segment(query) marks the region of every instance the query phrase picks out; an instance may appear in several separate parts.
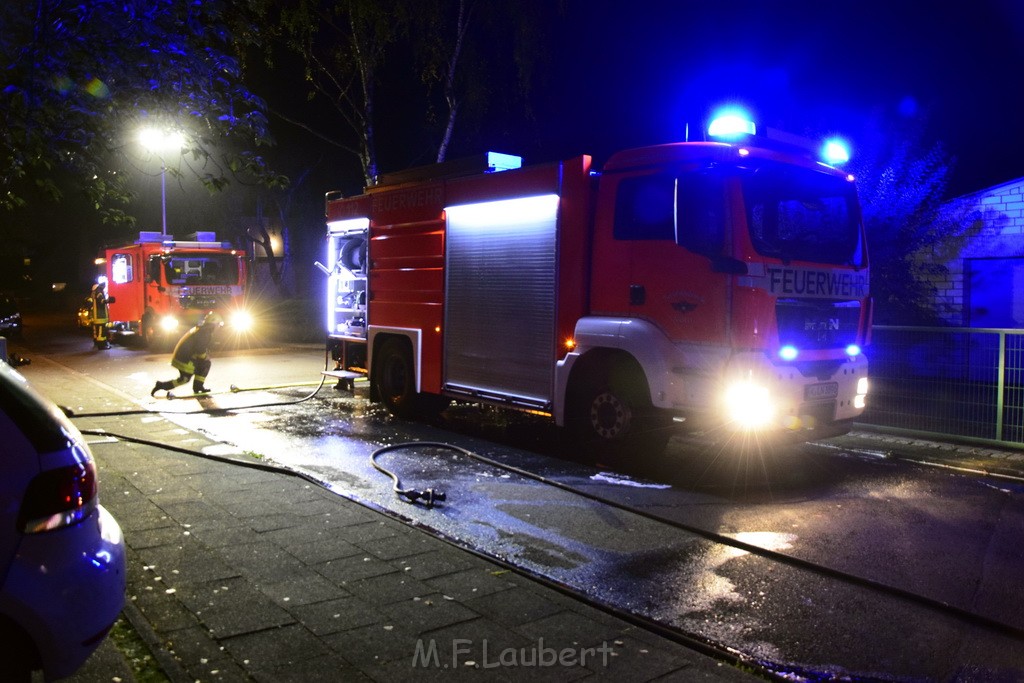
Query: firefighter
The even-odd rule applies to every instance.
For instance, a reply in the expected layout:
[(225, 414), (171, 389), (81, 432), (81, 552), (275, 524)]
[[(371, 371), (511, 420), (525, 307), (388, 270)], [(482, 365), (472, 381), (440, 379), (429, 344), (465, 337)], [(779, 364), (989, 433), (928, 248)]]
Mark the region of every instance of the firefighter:
[(156, 382), (150, 394), (154, 397), (157, 391), (168, 391), (193, 380), (192, 389), (195, 394), (209, 393), (209, 389), (204, 384), (212, 365), (209, 355), (213, 332), (225, 324), (220, 314), (210, 311), (197, 325), (186, 332), (176, 344), (170, 364), (179, 371), (179, 376), (173, 380)]
[(109, 319), (108, 306), (114, 299), (108, 298), (106, 290), (107, 282), (105, 277), (101, 277), (93, 286), (90, 295), (92, 333), (96, 349), (109, 349), (110, 345), (107, 333), (107, 324)]

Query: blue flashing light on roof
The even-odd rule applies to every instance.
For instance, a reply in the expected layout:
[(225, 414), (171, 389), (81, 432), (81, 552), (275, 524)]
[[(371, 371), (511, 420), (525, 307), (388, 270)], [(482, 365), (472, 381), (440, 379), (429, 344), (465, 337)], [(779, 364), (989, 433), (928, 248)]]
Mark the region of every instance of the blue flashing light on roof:
[(518, 156), (495, 152), (487, 152), (487, 164), (489, 172), (498, 172), (506, 170), (514, 170), (522, 167), (522, 158)]
[(731, 109), (722, 112), (713, 118), (708, 127), (708, 136), (714, 138), (732, 138), (756, 134), (756, 126), (747, 113), (741, 110)]
[(850, 160), (850, 152), (849, 148), (845, 142), (837, 138), (833, 138), (826, 141), (822, 149), (822, 156), (825, 161), (832, 165), (840, 165)]

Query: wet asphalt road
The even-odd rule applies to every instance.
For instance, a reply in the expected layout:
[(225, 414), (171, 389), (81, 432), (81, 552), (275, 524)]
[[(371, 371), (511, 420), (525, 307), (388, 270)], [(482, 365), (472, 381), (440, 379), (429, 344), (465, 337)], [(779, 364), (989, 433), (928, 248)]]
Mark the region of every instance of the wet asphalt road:
[[(556, 458), (554, 431), (543, 421), (472, 406), (452, 408), (439, 426), (396, 421), (366, 400), (364, 387), (353, 396), (333, 389), (330, 381), (310, 398), (326, 361), (319, 345), (219, 351), (208, 384), (216, 390), (306, 382), (310, 385), (266, 391), (224, 392), (203, 399), (153, 400), (148, 395), (154, 381), (174, 376), (166, 355), (119, 347), (105, 352), (92, 351), (88, 337), (38, 323), (15, 348), (34, 360), (22, 372), (80, 372), (82, 393), (76, 413), (103, 411), (89, 391), (100, 382), (192, 429), (199, 429), (236, 448), (314, 476), (339, 493), (394, 514), (600, 602), (734, 650), (780, 671), (888, 679), (943, 680), (1024, 679), (1024, 592), (1018, 588), (1024, 561), (1024, 493), (1019, 486), (810, 446), (778, 450), (750, 448), (745, 454), (699, 439), (674, 439), (663, 458), (621, 463), (591, 463), (579, 452)], [(449, 443), (484, 457), (634, 508), (643, 515), (596, 501), (450, 449), (415, 445), (380, 455), (379, 463), (400, 475), (404, 487), (443, 489), (448, 500), (430, 509), (402, 501), (391, 492), (392, 481), (372, 468), (368, 456), (379, 447), (414, 441)], [(651, 519), (649, 515), (826, 566), (824, 573), (793, 566)], [(923, 596), (932, 602), (921, 603), (843, 579), (844, 574)], [(980, 623), (939, 608), (937, 602), (987, 618)], [(199, 414), (199, 408), (229, 409), (268, 403), (281, 405)]]

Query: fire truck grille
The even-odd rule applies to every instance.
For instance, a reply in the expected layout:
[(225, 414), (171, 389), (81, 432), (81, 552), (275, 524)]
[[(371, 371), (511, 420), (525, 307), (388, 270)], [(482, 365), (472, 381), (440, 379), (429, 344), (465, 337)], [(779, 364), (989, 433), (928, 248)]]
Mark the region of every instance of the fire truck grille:
[(776, 308), (780, 345), (792, 345), (802, 349), (841, 348), (857, 342), (857, 336), (861, 312), (860, 302), (856, 301), (828, 301), (786, 299), (778, 301)]

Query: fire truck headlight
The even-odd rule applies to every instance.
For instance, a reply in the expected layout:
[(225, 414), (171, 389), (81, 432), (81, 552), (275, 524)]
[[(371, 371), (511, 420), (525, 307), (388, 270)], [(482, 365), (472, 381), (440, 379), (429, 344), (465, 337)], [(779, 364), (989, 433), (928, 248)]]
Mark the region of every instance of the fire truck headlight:
[(252, 316), (248, 311), (242, 310), (235, 310), (230, 317), (230, 324), (233, 330), (239, 332), (247, 332), (253, 329), (254, 325), (254, 321)]
[(179, 321), (175, 317), (171, 316), (164, 316), (160, 321), (160, 328), (166, 332), (172, 332), (176, 330), (179, 325)]
[(740, 381), (730, 386), (725, 393), (725, 408), (729, 419), (739, 426), (745, 429), (757, 429), (766, 427), (772, 422), (775, 416), (775, 409), (772, 403), (768, 388), (749, 381)]
[(868, 392), (869, 384), (867, 377), (862, 377), (858, 379), (856, 387), (856, 394), (853, 400), (853, 405), (855, 409), (864, 409), (866, 406), (866, 396)]

